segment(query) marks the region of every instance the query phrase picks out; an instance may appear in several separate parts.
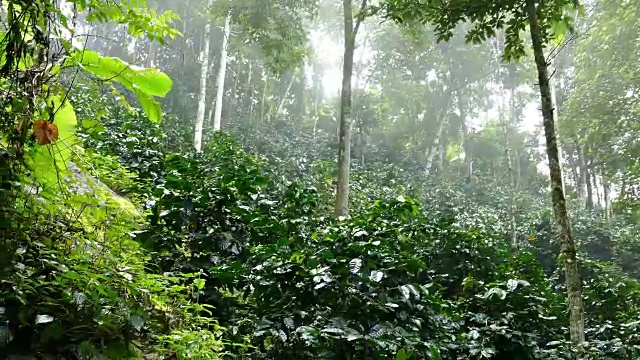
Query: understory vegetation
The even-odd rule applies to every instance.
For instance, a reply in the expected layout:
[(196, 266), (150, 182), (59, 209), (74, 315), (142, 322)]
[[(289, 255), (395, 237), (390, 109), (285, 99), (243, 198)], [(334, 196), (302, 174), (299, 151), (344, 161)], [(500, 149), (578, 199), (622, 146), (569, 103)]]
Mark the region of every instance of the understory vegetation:
[[(0, 48), (0, 150), (0, 358), (61, 359), (604, 359), (640, 359), (640, 231), (637, 190), (639, 148), (632, 142), (637, 130), (637, 56), (621, 56), (639, 49), (640, 5), (602, 0), (574, 23), (567, 1), (530, 2), (541, 18), (547, 48), (554, 44), (558, 80), (554, 92), (560, 139), (561, 185), (554, 182), (554, 169), (542, 171), (541, 131), (520, 128), (537, 84), (528, 42), (509, 32), (509, 25), (482, 24), (496, 9), (458, 9), (462, 27), (425, 9), (422, 20), (410, 17), (424, 1), (390, 0), (341, 13), (350, 2), (227, 1), (213, 2), (188, 1), (185, 10), (169, 1), (113, 2), (71, 0), (71, 14), (56, 2), (2, 1), (3, 38)], [(312, 52), (307, 34), (313, 27), (339, 39), (344, 30), (345, 60), (361, 23), (368, 38), (361, 45), (376, 53), (375, 59), (359, 62), (366, 84), (349, 85), (348, 101), (324, 91), (322, 54)], [(577, 290), (584, 310), (583, 341), (576, 341), (573, 292)], [(207, 86), (207, 71), (222, 67), (220, 83)], [(559, 192), (571, 231), (568, 243), (558, 204)], [(579, 289), (572, 288), (570, 264), (577, 264)], [(482, 44), (484, 25), (495, 30), (490, 44)], [(571, 32), (589, 28), (592, 37), (569, 37)], [(213, 103), (200, 95), (223, 87)], [(611, 25), (622, 18), (632, 36)], [(503, 5), (517, 28), (520, 14)], [(114, 45), (108, 38), (127, 38), (131, 43)], [(593, 37), (607, 40), (611, 46), (600, 49)], [(331, 29), (344, 19), (345, 29)]]

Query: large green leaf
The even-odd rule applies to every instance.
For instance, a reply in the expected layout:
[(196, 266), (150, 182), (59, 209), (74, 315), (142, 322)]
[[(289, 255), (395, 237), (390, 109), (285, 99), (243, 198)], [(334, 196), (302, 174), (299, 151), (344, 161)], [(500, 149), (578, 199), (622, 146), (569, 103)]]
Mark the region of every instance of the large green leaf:
[(53, 123), (58, 127), (59, 139), (63, 142), (55, 147), (58, 159), (63, 165), (71, 157), (71, 148), (75, 145), (77, 140), (76, 133), (77, 120), (75, 111), (69, 101), (62, 102), (61, 96), (54, 95), (47, 100), (52, 105), (55, 112)]
[(137, 90), (133, 92), (135, 92), (142, 108), (145, 112), (150, 120), (158, 123), (161, 119), (161, 113), (162, 115), (160, 104), (156, 101), (151, 96), (141, 91)]
[(172, 80), (165, 74), (157, 69), (141, 68), (127, 63), (118, 58), (112, 57), (105, 57), (94, 51), (86, 50), (78, 50), (73, 52), (70, 61), (71, 65), (78, 65), (103, 80), (117, 81), (130, 91), (134, 92), (137, 96), (143, 109), (151, 121), (159, 121), (161, 117), (161, 111), (160, 106), (154, 99), (154, 97), (165, 97), (172, 88)]

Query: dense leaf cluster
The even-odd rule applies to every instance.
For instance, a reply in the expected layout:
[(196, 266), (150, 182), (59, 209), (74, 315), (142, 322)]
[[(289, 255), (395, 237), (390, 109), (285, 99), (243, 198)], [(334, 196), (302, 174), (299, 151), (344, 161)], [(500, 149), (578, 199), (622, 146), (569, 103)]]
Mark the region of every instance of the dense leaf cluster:
[[(330, 189), (322, 184), (332, 171), (293, 171), (305, 162), (277, 162), (245, 152), (231, 137), (216, 133), (201, 154), (186, 152), (148, 159), (159, 169), (152, 180), (155, 191), (146, 194), (147, 226), (135, 238), (153, 253), (153, 267), (158, 274), (198, 273), (203, 281), (197, 295), (198, 301), (214, 306), (212, 316), (228, 329), (229, 342), (240, 342), (249, 337), (254, 348), (228, 347), (229, 351), (253, 358), (445, 358), (477, 358), (568, 359), (574, 356), (564, 336), (566, 319), (562, 280), (556, 269), (555, 233), (548, 218), (530, 219), (530, 246), (513, 253), (501, 235), (507, 228), (496, 223), (490, 210), (471, 206), (455, 187), (416, 191), (424, 206), (398, 193), (402, 188), (379, 192), (385, 182), (383, 173), (356, 175), (356, 193), (374, 192), (379, 201), (363, 198), (349, 220), (326, 218)], [(618, 257), (591, 246), (602, 243), (602, 238), (584, 241), (590, 254), (584, 258), (585, 294), (590, 340), (582, 357), (597, 359), (625, 359), (638, 353), (636, 336), (638, 283), (609, 263), (590, 260), (591, 255), (608, 262)], [(117, 125), (92, 140), (92, 148), (111, 141), (121, 126)], [(575, 233), (599, 235), (590, 228), (577, 226)], [(100, 150), (108, 154), (110, 146)]]

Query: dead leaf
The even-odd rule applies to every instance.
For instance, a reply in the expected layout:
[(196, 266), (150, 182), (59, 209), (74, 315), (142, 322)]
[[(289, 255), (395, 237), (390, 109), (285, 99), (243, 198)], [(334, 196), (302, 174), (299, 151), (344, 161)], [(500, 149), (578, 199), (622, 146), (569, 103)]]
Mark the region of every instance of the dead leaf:
[(34, 123), (33, 128), (36, 140), (40, 145), (45, 145), (54, 142), (59, 138), (58, 129), (56, 125), (48, 122), (47, 120), (39, 120)]

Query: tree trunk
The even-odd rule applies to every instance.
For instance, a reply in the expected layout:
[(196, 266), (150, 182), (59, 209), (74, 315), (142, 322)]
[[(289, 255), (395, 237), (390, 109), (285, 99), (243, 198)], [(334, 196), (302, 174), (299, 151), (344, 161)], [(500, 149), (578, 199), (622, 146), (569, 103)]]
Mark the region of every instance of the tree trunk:
[(448, 89), (444, 105), (441, 109), (438, 115), (439, 121), (438, 129), (434, 141), (428, 150), (426, 157), (425, 166), (425, 179), (430, 175), (433, 165), (433, 161), (435, 157), (436, 152), (439, 150), (441, 137), (445, 127), (449, 109), (450, 105), (453, 95), (453, 86), (454, 82), (452, 77), (449, 83), (449, 89)]
[(537, 17), (536, 0), (526, 0), (526, 4), (530, 28), (530, 32), (538, 76), (541, 99), (543, 120), (546, 142), (546, 149), (549, 165), (552, 201), (555, 220), (557, 225), (562, 257), (564, 261), (566, 286), (567, 286), (569, 309), (569, 324), (570, 340), (574, 346), (581, 347), (585, 340), (584, 317), (581, 283), (576, 254), (576, 247), (572, 237), (567, 211), (563, 185), (555, 126), (554, 112), (548, 72), (548, 66), (544, 54), (544, 46), (542, 38), (542, 30)]
[(288, 83), (285, 93), (282, 98), (278, 106), (276, 113), (276, 115), (279, 115), (282, 111), (284, 107), (285, 102), (290, 92), (297, 73), (297, 68), (292, 74), (289, 82)]
[(238, 98), (237, 93), (239, 80), (242, 70), (242, 64), (238, 58), (237, 62), (237, 66), (234, 78), (234, 85), (232, 90), (230, 94), (230, 97), (228, 109), (228, 114), (227, 119), (231, 119), (236, 108), (236, 98)]
[(515, 182), (516, 190), (520, 190), (521, 178), (522, 172), (520, 154), (519, 152), (516, 148), (515, 154), (515, 158), (514, 156), (515, 162), (516, 171), (515, 174), (516, 175)]
[(264, 124), (265, 109), (265, 105), (266, 95), (268, 84), (268, 77), (266, 73), (263, 68), (263, 76), (264, 82), (262, 94), (261, 98), (260, 111), (260, 124)]
[(365, 166), (365, 162), (366, 142), (366, 136), (365, 132), (361, 127), (360, 132), (360, 142), (359, 146), (360, 152), (360, 164), (363, 168)]
[[(425, 163), (425, 178), (428, 178), (432, 171), (433, 165), (433, 161), (438, 150), (444, 127), (447, 115), (441, 116), (437, 132), (436, 132), (434, 141), (428, 150)], [(444, 109), (442, 113), (446, 113), (447, 109)]]
[(585, 157), (584, 149), (578, 146), (577, 148), (578, 154), (578, 159), (580, 172), (579, 183), (580, 192), (583, 197), (583, 203), (586, 208), (591, 209), (593, 208), (593, 199), (592, 194), (591, 183), (587, 163)]
[(306, 68), (301, 68), (297, 75), (294, 89), (292, 93), (294, 100), (294, 105), (290, 116), (295, 117), (291, 120), (296, 123), (302, 124), (307, 117), (308, 113), (307, 108), (306, 93), (307, 95), (307, 83), (306, 79), (307, 75), (305, 69)]
[[(511, 81), (510, 108), (510, 121), (505, 123), (505, 139), (507, 164), (509, 176), (510, 184), (512, 188), (512, 193), (510, 197), (509, 213), (510, 219), (511, 240), (513, 249), (517, 249), (519, 248), (517, 233), (517, 207), (516, 202), (517, 190), (517, 183), (514, 164), (512, 157), (511, 150), (510, 136), (512, 131), (512, 127), (516, 124), (517, 120), (516, 105), (516, 98), (515, 96), (516, 92), (515, 81)], [(512, 80), (515, 76), (511, 76)], [(515, 161), (519, 161), (517, 157)]]
[[(200, 152), (202, 149), (202, 142), (203, 126), (206, 107), (206, 96), (207, 80), (209, 64), (210, 33), (212, 20), (210, 20), (205, 24), (204, 35), (204, 48), (201, 54), (201, 63), (200, 84), (197, 113), (195, 126), (194, 143), (196, 151)], [(208, 0), (208, 10), (213, 6), (213, 0)]]
[(187, 38), (186, 32), (187, 33), (187, 22), (188, 17), (191, 13), (191, 0), (186, 0), (185, 12), (184, 13), (181, 17), (182, 23), (182, 32), (183, 38), (182, 36), (183, 52), (186, 48)]
[(223, 32), (223, 36), (221, 50), (219, 71), (217, 79), (217, 89), (215, 109), (213, 124), (213, 131), (221, 131), (221, 124), (222, 106), (226, 73), (227, 55), (227, 50), (228, 40), (230, 33), (230, 22), (231, 14), (230, 12), (226, 15)]
[[(322, 75), (320, 74), (319, 67), (316, 60), (314, 59), (312, 71), (313, 71), (313, 76), (312, 78), (314, 90), (313, 96), (314, 98), (313, 102), (314, 116), (314, 123), (318, 124), (317, 123), (319, 116), (320, 102), (321, 98), (322, 84), (321, 85), (322, 79)], [(315, 137), (315, 130), (314, 134)], [(315, 125), (314, 128), (315, 129)]]
[[(352, 126), (351, 111), (352, 80), (355, 45), (355, 41), (358, 29), (362, 20), (360, 16), (354, 24), (352, 4), (352, 0), (343, 0), (344, 30), (344, 46), (343, 69), (341, 96), (341, 107), (339, 125), (338, 175), (337, 184), (335, 212), (335, 217), (348, 216), (349, 206), (349, 192), (351, 137)], [(363, 0), (360, 10), (365, 8), (367, 0)]]
[[(559, 113), (559, 105), (557, 99), (557, 94), (555, 82), (555, 79), (549, 78), (550, 91), (554, 122), (557, 121)], [(563, 156), (562, 149), (560, 143), (557, 143), (559, 165), (562, 171), (562, 166)], [(562, 177), (562, 187), (563, 193), (567, 193), (566, 192), (564, 177)], [(552, 74), (556, 71), (551, 67), (551, 72)], [(557, 129), (556, 130), (556, 138), (557, 136)], [(557, 128), (557, 123), (555, 127)], [(546, 64), (549, 66), (549, 63)]]
[(466, 117), (466, 109), (463, 98), (461, 96), (457, 96), (458, 104), (458, 109), (460, 113), (461, 122), (462, 126), (463, 138), (463, 146), (465, 158), (464, 159), (464, 168), (467, 173), (467, 181), (471, 184), (472, 176), (471, 165), (473, 160), (472, 156), (471, 145), (469, 130)]
[(151, 68), (155, 67), (156, 60), (158, 48), (158, 43), (155, 41), (150, 41), (148, 55), (146, 65), (147, 68)]
[(574, 146), (570, 151), (571, 155), (568, 157), (569, 167), (575, 188), (578, 193), (578, 197), (580, 198), (584, 206), (584, 200), (586, 197), (582, 191), (580, 187), (580, 183), (579, 166), (576, 161), (575, 155), (579, 154), (578, 153), (577, 147)]
[[(154, 40), (148, 40), (149, 42), (149, 47), (146, 65), (147, 68), (153, 68), (155, 65), (157, 52), (158, 50), (158, 42)], [(149, 1), (148, 5), (150, 8), (155, 7), (157, 7), (157, 3), (156, 5), (154, 0), (154, 2)]]
[(249, 102), (249, 123), (251, 126), (253, 119), (253, 90), (251, 82), (252, 80), (253, 70), (253, 66), (252, 68), (253, 63), (252, 60), (249, 60), (248, 79), (247, 83), (248, 85), (247, 87), (249, 94), (248, 98)]
[(595, 194), (594, 200), (593, 198), (594, 203), (593, 207), (599, 206), (601, 203), (600, 189), (598, 185), (598, 183), (597, 174), (595, 169), (590, 169), (591, 177), (591, 186), (594, 196)]
[(605, 218), (607, 219), (611, 218), (612, 214), (611, 215), (610, 197), (609, 192), (610, 194), (610, 185), (604, 174), (601, 175), (602, 179), (603, 195), (604, 210)]

